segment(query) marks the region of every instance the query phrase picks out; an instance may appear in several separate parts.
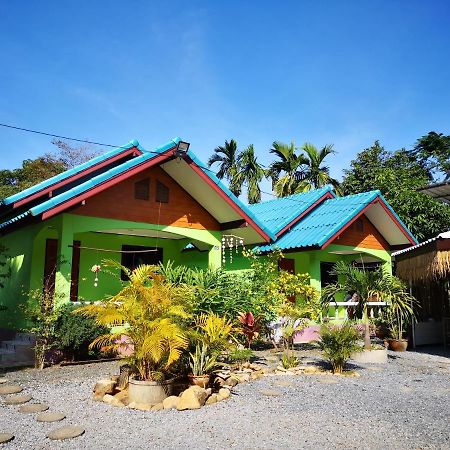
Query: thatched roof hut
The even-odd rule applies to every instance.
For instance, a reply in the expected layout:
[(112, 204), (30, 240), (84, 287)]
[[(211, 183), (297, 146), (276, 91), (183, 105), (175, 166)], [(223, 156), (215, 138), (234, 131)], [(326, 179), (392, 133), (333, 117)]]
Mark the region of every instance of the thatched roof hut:
[(450, 231), (449, 231), (417, 245), (400, 251), (394, 252), (392, 256), (395, 258), (396, 266), (396, 275), (407, 281), (427, 281), (444, 279), (450, 276)]

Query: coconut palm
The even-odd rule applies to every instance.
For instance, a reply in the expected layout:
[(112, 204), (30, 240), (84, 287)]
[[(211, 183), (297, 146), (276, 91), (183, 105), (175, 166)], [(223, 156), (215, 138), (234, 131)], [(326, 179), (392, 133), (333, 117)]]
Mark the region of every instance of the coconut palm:
[(216, 174), (219, 179), (225, 179), (228, 181), (230, 189), (234, 195), (239, 196), (241, 193), (242, 185), (236, 184), (236, 177), (238, 170), (238, 161), (237, 163), (238, 156), (237, 143), (233, 138), (229, 142), (225, 141), (225, 146), (219, 146), (214, 149), (214, 154), (208, 159), (208, 168), (219, 162), (219, 169)]
[(330, 176), (330, 170), (328, 166), (324, 165), (324, 161), (327, 156), (335, 153), (331, 144), (326, 145), (319, 150), (312, 143), (305, 143), (300, 149), (306, 154), (306, 158), (303, 176), (296, 189), (296, 192), (305, 192), (314, 189), (320, 188), (328, 184), (332, 185), (338, 195), (342, 195), (342, 190), (339, 182)]
[[(186, 305), (190, 296), (186, 286), (176, 286), (166, 281), (163, 276), (158, 273), (158, 266), (148, 265), (142, 265), (131, 271), (118, 263), (110, 261), (109, 265), (125, 272), (129, 281), (119, 293), (100, 303), (87, 305), (77, 309), (76, 313), (95, 318), (97, 323), (111, 327), (116, 326), (121, 326), (121, 330), (111, 332), (95, 339), (91, 345), (110, 350), (119, 350), (125, 346), (129, 346), (133, 349), (133, 353), (129, 360), (139, 373), (142, 380), (160, 380), (175, 362), (180, 358), (182, 351), (188, 347), (189, 341), (185, 330), (182, 325), (182, 321), (189, 318)], [(122, 340), (126, 337), (126, 343)]]
[(327, 286), (322, 295), (324, 306), (329, 304), (334, 301), (334, 296), (339, 293), (346, 294), (350, 292), (356, 292), (359, 298), (359, 306), (363, 312), (363, 318), (365, 326), (364, 345), (365, 349), (370, 349), (370, 335), (369, 326), (368, 303), (372, 301), (386, 302), (388, 310), (394, 310), (397, 317), (400, 313), (404, 319), (406, 316), (413, 317), (413, 311), (411, 306), (415, 302), (414, 298), (410, 295), (403, 282), (396, 277), (381, 268), (374, 270), (368, 271), (357, 268), (350, 264), (343, 261), (336, 262), (334, 270), (341, 280), (340, 282)]
[(253, 146), (251, 143), (244, 151), (239, 154), (237, 162), (238, 164), (238, 170), (235, 181), (239, 187), (246, 185), (247, 191), (247, 198), (249, 204), (257, 203), (261, 201), (261, 192), (259, 184), (265, 176), (266, 174), (265, 170), (260, 166), (255, 155)]
[(269, 152), (273, 154), (280, 160), (275, 161), (269, 166), (268, 175), (272, 180), (272, 185), (275, 192), (278, 197), (282, 197), (294, 194), (303, 176), (303, 169), (308, 161), (303, 155), (296, 153), (296, 148), (294, 143), (286, 144), (278, 141), (274, 141), (272, 150)]

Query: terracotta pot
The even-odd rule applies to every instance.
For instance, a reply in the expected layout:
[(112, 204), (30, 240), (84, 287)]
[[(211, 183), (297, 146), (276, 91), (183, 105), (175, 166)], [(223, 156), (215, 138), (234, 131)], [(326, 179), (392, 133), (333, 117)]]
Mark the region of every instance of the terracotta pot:
[(209, 383), (210, 379), (210, 375), (209, 374), (196, 376), (191, 374), (188, 375), (189, 382), (191, 385), (195, 385), (201, 387), (205, 389)]
[(401, 340), (395, 339), (388, 339), (389, 349), (393, 351), (397, 351), (401, 352), (406, 350), (408, 346), (408, 340), (402, 339)]
[(129, 399), (130, 403), (135, 402), (135, 403), (152, 404), (152, 405), (160, 403), (166, 398), (172, 394), (173, 386), (175, 378), (159, 382), (153, 381), (144, 381), (132, 379), (129, 380)]

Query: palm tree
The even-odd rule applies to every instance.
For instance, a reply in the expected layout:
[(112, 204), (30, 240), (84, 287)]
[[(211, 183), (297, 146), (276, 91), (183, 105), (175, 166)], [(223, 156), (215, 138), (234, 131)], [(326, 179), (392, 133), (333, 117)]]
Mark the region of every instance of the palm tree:
[(253, 146), (251, 143), (244, 151), (239, 154), (237, 162), (238, 164), (238, 170), (235, 181), (238, 186), (240, 187), (245, 184), (247, 188), (247, 196), (249, 204), (258, 203), (261, 199), (261, 192), (259, 184), (266, 175), (265, 171), (259, 164), (255, 155)]
[(238, 197), (241, 193), (242, 185), (236, 184), (236, 177), (238, 169), (237, 164), (238, 152), (237, 147), (237, 143), (233, 138), (229, 142), (225, 141), (225, 146), (219, 146), (214, 149), (214, 154), (208, 159), (208, 167), (211, 167), (214, 163), (219, 163), (219, 169), (216, 174), (219, 179), (225, 178), (228, 181), (231, 192)]
[(296, 191), (300, 181), (302, 179), (303, 167), (309, 161), (302, 155), (296, 153), (296, 148), (294, 143), (287, 144), (277, 141), (275, 141), (270, 152), (276, 155), (280, 159), (274, 162), (269, 166), (268, 175), (272, 180), (272, 185), (275, 192), (278, 197), (282, 197), (294, 194)]
[(305, 192), (314, 189), (320, 188), (328, 184), (332, 185), (338, 195), (342, 195), (342, 190), (339, 182), (330, 176), (329, 171), (330, 171), (329, 167), (322, 164), (327, 156), (335, 153), (331, 144), (326, 145), (319, 151), (312, 143), (305, 143), (301, 148), (306, 155), (305, 169), (303, 173), (303, 178), (297, 187), (296, 192)]

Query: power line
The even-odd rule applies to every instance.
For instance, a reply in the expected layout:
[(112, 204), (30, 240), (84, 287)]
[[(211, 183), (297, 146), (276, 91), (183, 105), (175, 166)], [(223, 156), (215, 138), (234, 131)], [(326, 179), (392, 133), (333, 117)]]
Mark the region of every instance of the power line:
[(59, 135), (54, 134), (46, 132), (28, 129), (27, 128), (19, 127), (7, 124), (0, 123), (0, 126), (21, 131), (37, 134), (62, 139), (68, 140), (95, 145), (110, 147), (117, 148), (122, 146), (102, 143), (86, 140), (75, 138)]

